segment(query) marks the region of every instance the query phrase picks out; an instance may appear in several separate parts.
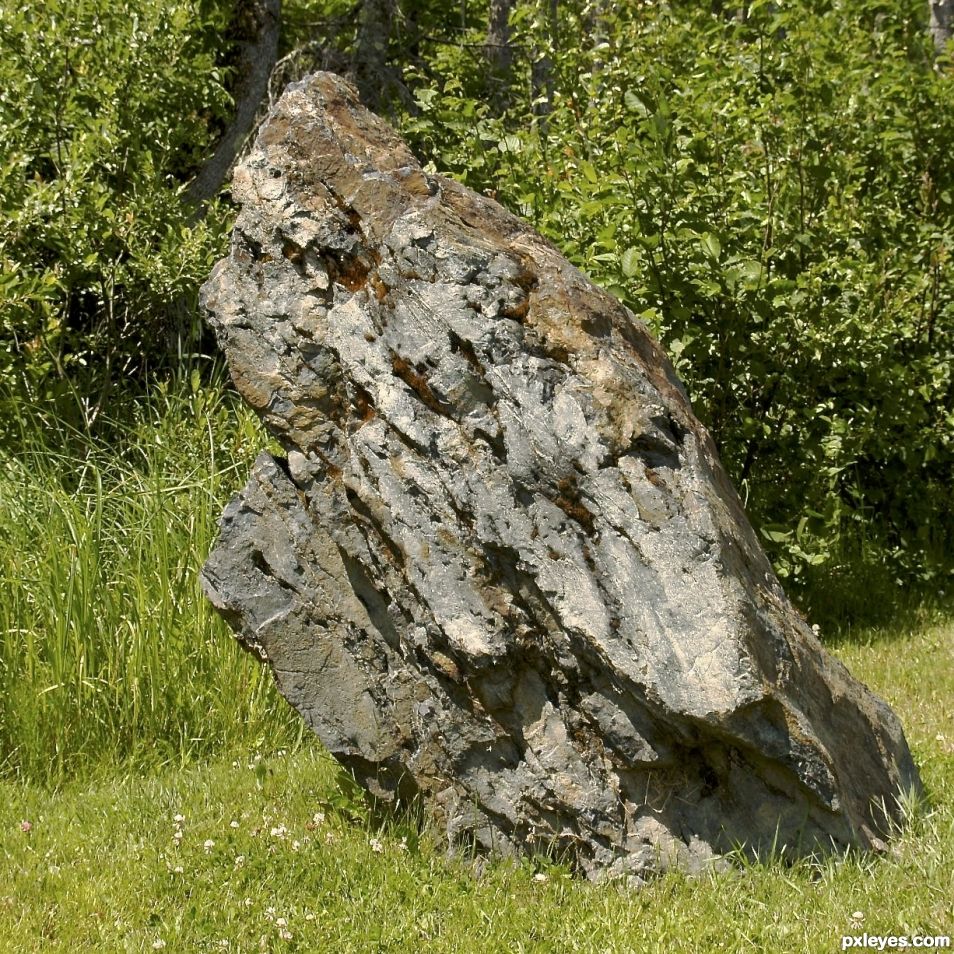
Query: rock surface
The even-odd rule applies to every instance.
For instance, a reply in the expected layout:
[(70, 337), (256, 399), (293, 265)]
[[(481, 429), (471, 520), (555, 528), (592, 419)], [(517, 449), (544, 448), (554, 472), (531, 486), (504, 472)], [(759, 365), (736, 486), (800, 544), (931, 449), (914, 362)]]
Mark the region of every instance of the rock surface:
[(553, 851), (589, 877), (644, 876), (673, 864), (694, 868), (742, 843), (752, 855), (782, 844), (795, 852), (879, 844), (899, 791), (921, 784), (895, 714), (826, 653), (784, 596), (718, 459), (665, 355), (640, 323), (520, 220), (449, 179), (426, 173), (392, 129), (359, 105), (351, 86), (322, 73), (288, 88), (235, 177), (233, 193), (242, 206), (228, 258), (218, 264), (203, 293), (237, 388), (287, 451), (287, 461), (261, 454), (246, 488), (229, 504), (203, 575), (206, 593), (246, 645), (267, 659), (284, 694), (334, 755), (378, 797), (422, 798), (454, 845), (506, 853)]

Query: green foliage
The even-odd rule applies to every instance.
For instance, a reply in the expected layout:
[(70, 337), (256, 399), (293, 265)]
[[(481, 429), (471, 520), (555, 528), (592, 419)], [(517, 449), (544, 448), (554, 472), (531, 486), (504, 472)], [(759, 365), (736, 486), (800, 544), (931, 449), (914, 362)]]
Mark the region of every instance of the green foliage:
[[(938, 555), (951, 546), (954, 510), (954, 393), (951, 376), (954, 323), (954, 78), (933, 69), (923, 23), (926, 7), (901, 0), (855, 4), (802, 2), (788, 4), (753, 3), (743, 16), (717, 14), (700, 4), (625, 5), (615, 13), (596, 3), (563, 3), (557, 35), (544, 3), (524, 3), (514, 15), (515, 42), (525, 53), (517, 83), (518, 101), (504, 117), (494, 117), (472, 91), (465, 55), (444, 58), (444, 75), (414, 89), (419, 110), (404, 122), (416, 148), (475, 188), (496, 194), (505, 205), (529, 218), (595, 280), (609, 287), (661, 336), (781, 572), (798, 576), (859, 546), (906, 576), (932, 577)], [(551, 97), (533, 80), (533, 61), (550, 63)]]
[(196, 289), (222, 248), (223, 228), (219, 211), (198, 225), (182, 197), (183, 182), (194, 171), (229, 106), (217, 60), (227, 45), (222, 40), (228, 5), (208, 0), (31, 0), (0, 5), (0, 375), (25, 374), (29, 382), (63, 390), (65, 376), (109, 382), (164, 355), (172, 331), (192, 330)]
[(115, 407), (121, 419), (99, 422), (96, 435), (67, 428), (42, 408), (20, 405), (16, 437), (8, 449), (0, 449), (0, 774), (53, 783), (108, 760), (152, 764), (182, 759), (267, 738), (277, 745), (294, 738), (299, 721), (279, 698), (268, 669), (241, 651), (199, 590), (197, 574), (216, 532), (216, 521), (228, 497), (244, 479), (264, 437), (256, 422), (219, 388), (203, 387), (197, 374)]

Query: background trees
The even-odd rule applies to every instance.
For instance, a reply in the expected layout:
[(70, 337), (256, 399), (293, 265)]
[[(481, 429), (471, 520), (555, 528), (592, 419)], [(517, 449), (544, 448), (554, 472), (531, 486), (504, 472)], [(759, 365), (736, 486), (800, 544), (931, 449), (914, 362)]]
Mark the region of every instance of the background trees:
[(798, 575), (847, 563), (862, 549), (899, 575), (930, 578), (942, 572), (952, 536), (952, 242), (954, 238), (954, 82), (936, 41), (949, 5), (908, 0), (794, 0), (792, 4), (702, 5), (682, 1), (612, 5), (593, 0), (360, 0), (285, 0), (277, 39), (278, 0), (147, 0), (48, 0), (0, 9), (0, 376), (6, 387), (95, 416), (118, 380), (177, 362), (203, 344), (194, 300), (197, 287), (225, 245), (232, 208), (214, 192), (255, 115), (254, 103), (311, 68), (350, 72), (367, 100), (398, 122), (422, 157), (525, 216), (652, 326), (668, 348), (782, 572)]

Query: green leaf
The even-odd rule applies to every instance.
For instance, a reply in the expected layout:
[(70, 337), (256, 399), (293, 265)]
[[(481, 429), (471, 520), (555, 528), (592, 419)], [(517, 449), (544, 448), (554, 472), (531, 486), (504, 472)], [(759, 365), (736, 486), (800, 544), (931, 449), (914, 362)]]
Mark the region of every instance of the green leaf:
[(756, 286), (761, 283), (763, 272), (763, 266), (757, 261), (751, 260), (747, 260), (736, 265), (734, 269), (743, 281), (750, 286)]
[(792, 536), (792, 530), (784, 531), (763, 527), (760, 531), (763, 537), (773, 542), (780, 543), (789, 540)]
[(707, 232), (702, 235), (700, 241), (701, 245), (706, 255), (714, 261), (718, 261), (721, 256), (722, 248), (721, 243), (717, 237), (711, 233)]
[(627, 108), (631, 111), (642, 117), (647, 116), (651, 111), (638, 94), (629, 89), (624, 92), (624, 102)]
[(623, 274), (627, 277), (632, 277), (639, 272), (642, 252), (638, 247), (630, 247), (625, 250), (621, 256), (620, 263)]

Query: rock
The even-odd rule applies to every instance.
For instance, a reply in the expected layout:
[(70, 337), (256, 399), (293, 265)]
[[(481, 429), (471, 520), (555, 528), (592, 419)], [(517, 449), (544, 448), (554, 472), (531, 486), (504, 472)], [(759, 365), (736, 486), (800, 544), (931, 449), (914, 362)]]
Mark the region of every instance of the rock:
[(269, 661), (281, 691), (340, 762), (381, 798), (422, 799), (454, 847), (501, 853), (549, 852), (591, 878), (644, 877), (674, 864), (694, 869), (741, 844), (752, 856), (785, 846), (793, 854), (880, 844), (897, 812), (897, 793), (921, 785), (900, 726), (892, 711), (831, 658), (786, 599), (669, 361), (642, 324), (519, 219), (453, 181), (424, 171), (395, 131), (360, 106), (352, 87), (323, 73), (288, 88), (235, 176), (233, 193), (242, 206), (230, 248), (203, 290), (236, 386), (287, 452), (287, 461), (261, 454), (247, 486), (225, 509), (218, 542), (203, 571), (205, 591), (245, 644)]

